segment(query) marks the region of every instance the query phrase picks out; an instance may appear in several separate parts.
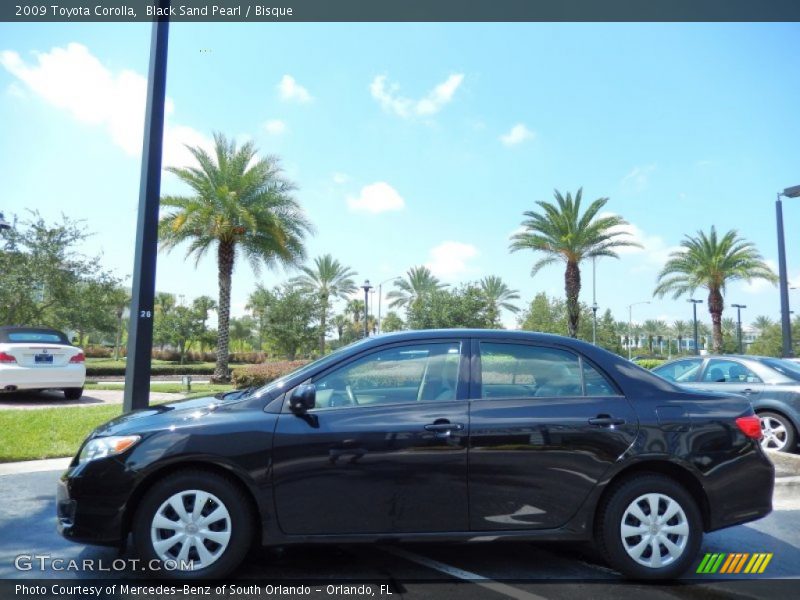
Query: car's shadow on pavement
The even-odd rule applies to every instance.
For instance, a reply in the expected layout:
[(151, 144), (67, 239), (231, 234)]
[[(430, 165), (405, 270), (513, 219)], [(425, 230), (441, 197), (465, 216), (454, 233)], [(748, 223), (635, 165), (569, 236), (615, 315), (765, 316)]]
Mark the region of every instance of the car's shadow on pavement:
[(39, 408), (45, 408), (65, 406), (95, 405), (108, 403), (108, 400), (99, 397), (91, 392), (85, 393), (80, 399), (74, 400), (69, 400), (65, 399), (63, 392), (56, 390), (47, 390), (40, 392), (34, 391), (12, 392), (5, 392), (0, 395), (0, 409)]

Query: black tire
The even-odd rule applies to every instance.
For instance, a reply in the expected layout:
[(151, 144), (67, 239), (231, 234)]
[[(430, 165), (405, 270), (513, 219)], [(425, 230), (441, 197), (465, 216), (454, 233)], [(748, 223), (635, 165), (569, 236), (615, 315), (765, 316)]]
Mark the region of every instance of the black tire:
[[(249, 550), (253, 535), (254, 520), (247, 497), (233, 481), (212, 472), (193, 469), (172, 474), (157, 482), (143, 497), (136, 511), (132, 525), (133, 541), (136, 552), (148, 569), (152, 564), (161, 564), (161, 569), (151, 574), (174, 579), (223, 578), (239, 566)], [(182, 492), (189, 493), (190, 490), (197, 490), (211, 494), (223, 504), (229, 515), (230, 520), (225, 529), (230, 532), (230, 538), (221, 554), (206, 567), (193, 570), (167, 569), (164, 561), (155, 550), (151, 534), (151, 525), (159, 508), (173, 496)], [(196, 544), (193, 552), (199, 557)]]
[(781, 440), (779, 435), (773, 438), (774, 442), (770, 443), (770, 440), (766, 437), (761, 440), (762, 448), (784, 452), (793, 452), (796, 450), (797, 438), (797, 433), (792, 423), (788, 418), (781, 414), (769, 411), (761, 411), (756, 414), (762, 421), (762, 430), (764, 430), (764, 421), (775, 423), (775, 421), (779, 422), (786, 432), (783, 438), (783, 445), (778, 445)]
[(68, 400), (77, 400), (81, 398), (85, 389), (81, 387), (79, 388), (67, 388), (63, 390), (65, 398)]
[[(684, 487), (670, 478), (654, 474), (643, 474), (631, 478), (614, 487), (599, 507), (595, 530), (595, 543), (610, 566), (629, 578), (642, 580), (671, 579), (679, 576), (694, 562), (701, 545), (703, 534), (702, 518), (694, 500)], [(626, 551), (622, 536), (623, 518), (634, 501), (648, 494), (657, 494), (676, 502), (683, 511), (683, 516), (679, 515), (666, 522), (673, 531), (677, 526), (679, 521), (687, 526), (687, 536), (683, 541), (676, 535), (670, 533), (669, 542), (682, 542), (682, 553), (670, 559), (667, 545), (657, 544), (660, 559), (665, 563), (659, 567), (640, 564)], [(644, 561), (656, 562), (652, 543), (648, 541), (652, 539), (649, 532), (640, 537), (630, 536), (625, 541), (632, 546), (643, 544), (644, 552), (640, 557)], [(628, 516), (627, 525), (637, 525), (635, 517)], [(659, 510), (667, 504), (660, 501)], [(661, 559), (666, 551), (667, 557)]]

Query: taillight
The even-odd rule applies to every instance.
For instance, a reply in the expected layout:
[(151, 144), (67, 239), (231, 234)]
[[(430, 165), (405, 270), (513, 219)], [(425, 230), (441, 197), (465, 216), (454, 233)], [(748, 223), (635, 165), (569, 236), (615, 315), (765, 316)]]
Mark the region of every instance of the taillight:
[(735, 422), (742, 432), (748, 437), (754, 439), (762, 439), (762, 434), (761, 425), (759, 417), (755, 415), (738, 417)]
[(14, 356), (11, 355), (7, 353), (0, 351), (0, 363), (15, 363), (17, 362)]
[(85, 356), (83, 352), (81, 352), (71, 357), (69, 362), (72, 363), (84, 363), (85, 361)]

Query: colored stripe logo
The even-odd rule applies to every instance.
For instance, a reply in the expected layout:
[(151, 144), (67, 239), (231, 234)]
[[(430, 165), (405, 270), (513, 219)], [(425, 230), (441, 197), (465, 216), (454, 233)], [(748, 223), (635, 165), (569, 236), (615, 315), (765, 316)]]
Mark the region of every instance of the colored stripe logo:
[(696, 573), (701, 574), (736, 574), (740, 573), (751, 574), (759, 574), (764, 572), (767, 566), (773, 557), (773, 553), (706, 553), (704, 557), (697, 568)]

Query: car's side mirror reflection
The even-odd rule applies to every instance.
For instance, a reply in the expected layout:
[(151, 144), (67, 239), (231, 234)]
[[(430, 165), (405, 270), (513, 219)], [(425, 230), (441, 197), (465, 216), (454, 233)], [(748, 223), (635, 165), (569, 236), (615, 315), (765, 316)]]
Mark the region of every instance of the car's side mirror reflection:
[(303, 384), (294, 389), (289, 400), (289, 407), (292, 412), (299, 415), (304, 414), (309, 410), (315, 408), (316, 398), (316, 387), (312, 384)]

